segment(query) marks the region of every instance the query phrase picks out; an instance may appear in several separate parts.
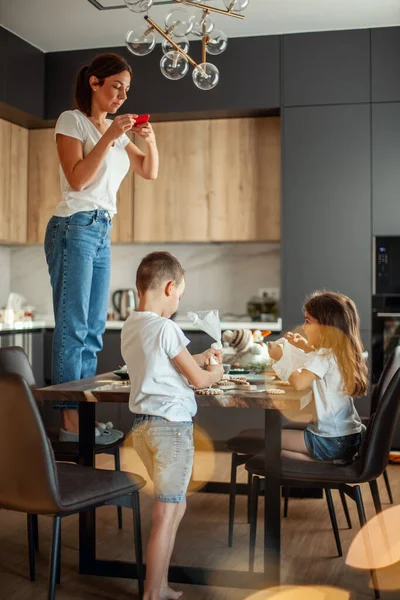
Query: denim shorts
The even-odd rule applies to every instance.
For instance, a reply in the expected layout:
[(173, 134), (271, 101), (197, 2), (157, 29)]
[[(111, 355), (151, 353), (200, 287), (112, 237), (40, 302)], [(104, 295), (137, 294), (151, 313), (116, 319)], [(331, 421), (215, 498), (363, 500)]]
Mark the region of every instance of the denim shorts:
[(193, 435), (193, 422), (172, 422), (157, 416), (135, 414), (132, 433), (133, 445), (146, 468), (150, 478), (154, 483), (155, 498), (163, 502), (173, 502), (178, 503), (184, 501), (192, 472), (194, 452)]
[(341, 460), (351, 462), (353, 458), (358, 451), (361, 444), (363, 435), (361, 432), (344, 436), (332, 437), (324, 437), (317, 435), (306, 429), (304, 433), (304, 439), (307, 449), (314, 459), (323, 461), (334, 460)]

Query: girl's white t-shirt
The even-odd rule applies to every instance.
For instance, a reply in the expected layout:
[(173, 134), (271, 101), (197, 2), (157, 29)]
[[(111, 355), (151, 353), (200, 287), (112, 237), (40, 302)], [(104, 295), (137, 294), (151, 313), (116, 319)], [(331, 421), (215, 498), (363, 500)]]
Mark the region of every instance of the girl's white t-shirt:
[[(354, 404), (352, 397), (346, 394), (341, 373), (334, 354), (328, 349), (323, 348), (309, 353), (303, 353), (302, 364), (297, 362), (296, 369), (305, 369), (317, 375), (317, 379), (312, 384), (312, 391), (314, 398), (317, 420), (307, 426), (308, 430), (317, 435), (324, 437), (339, 437), (359, 433), (364, 429)], [(294, 346), (285, 343), (282, 358), (273, 367), (279, 376), (284, 375), (284, 379), (288, 379), (288, 363), (293, 364), (292, 350)], [(296, 358), (298, 362), (300, 355), (297, 351)]]
[[(80, 211), (105, 210), (113, 216), (116, 212), (116, 196), (121, 183), (129, 169), (130, 162), (125, 147), (130, 141), (126, 134), (122, 134), (109, 149), (97, 173), (87, 186), (82, 191), (76, 191), (70, 186), (60, 164), (60, 179), (62, 198), (54, 212), (54, 216), (66, 217)], [(92, 122), (80, 111), (76, 109), (63, 112), (57, 121), (54, 135), (61, 134), (81, 140), (83, 146), (83, 156), (86, 157), (100, 139), (102, 135)], [(112, 120), (106, 119), (107, 123), (111, 126)]]

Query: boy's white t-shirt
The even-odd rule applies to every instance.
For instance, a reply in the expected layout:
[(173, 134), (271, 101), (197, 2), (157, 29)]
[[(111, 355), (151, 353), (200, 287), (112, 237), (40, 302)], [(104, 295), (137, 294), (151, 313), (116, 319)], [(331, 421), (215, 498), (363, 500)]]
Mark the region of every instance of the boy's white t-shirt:
[[(334, 354), (328, 349), (323, 348), (316, 351), (304, 354), (303, 365), (296, 364), (296, 369), (302, 368), (314, 373), (318, 377), (312, 384), (312, 390), (314, 398), (317, 420), (307, 426), (308, 430), (317, 435), (324, 437), (339, 437), (359, 433), (364, 429), (354, 404), (352, 397), (345, 393), (342, 376)], [(279, 376), (285, 373), (287, 379), (287, 364), (289, 357), (284, 355), (286, 349), (290, 355), (290, 349), (294, 347), (289, 344), (284, 346), (283, 356), (273, 367)]]
[(191, 421), (197, 410), (197, 406), (194, 393), (186, 379), (175, 366), (172, 359), (178, 355), (190, 342), (178, 325), (171, 320), (162, 317), (150, 311), (133, 312), (123, 326), (121, 336), (121, 352), (128, 369), (131, 385), (129, 405), (131, 412), (138, 414), (144, 414), (162, 417), (170, 421)]
[[(129, 169), (130, 163), (128, 155), (125, 149), (130, 140), (126, 134), (122, 134), (114, 143), (108, 151), (98, 171), (88, 185), (82, 191), (76, 191), (70, 186), (60, 164), (60, 180), (62, 199), (56, 208), (54, 214), (55, 216), (66, 217), (80, 211), (106, 210), (113, 216), (116, 212), (116, 196), (121, 183)], [(80, 110), (70, 110), (62, 113), (56, 124), (54, 136), (61, 134), (81, 140), (83, 146), (83, 157), (87, 156), (103, 135), (100, 132), (88, 118)], [(107, 123), (111, 126), (112, 120), (106, 119)]]

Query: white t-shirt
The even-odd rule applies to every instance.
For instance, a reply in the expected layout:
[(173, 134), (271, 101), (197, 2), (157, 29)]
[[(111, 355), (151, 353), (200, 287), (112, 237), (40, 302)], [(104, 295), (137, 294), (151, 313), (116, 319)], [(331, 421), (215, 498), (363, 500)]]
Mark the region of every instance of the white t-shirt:
[[(345, 393), (342, 376), (334, 354), (329, 349), (320, 349), (310, 353), (304, 353), (304, 360), (302, 365), (297, 364), (296, 369), (302, 368), (314, 373), (318, 377), (312, 384), (312, 390), (314, 398), (317, 420), (306, 427), (308, 430), (317, 435), (324, 437), (335, 437), (344, 436), (361, 432), (364, 428), (354, 405), (352, 397)], [(285, 351), (285, 346), (282, 358), (273, 366), (278, 375), (287, 373)], [(294, 348), (289, 343), (288, 347)]]
[(131, 388), (129, 406), (131, 411), (137, 414), (145, 414), (159, 416), (171, 421), (191, 421), (197, 410), (194, 393), (189, 386), (187, 379), (181, 374), (172, 361), (190, 342), (179, 327), (172, 320), (164, 318), (150, 311), (133, 312), (123, 326), (121, 336), (121, 352), (127, 366), (131, 383)]
[[(122, 181), (129, 169), (130, 162), (125, 147), (130, 141), (126, 134), (122, 134), (108, 151), (97, 173), (88, 185), (81, 191), (73, 190), (69, 184), (60, 164), (60, 179), (62, 198), (54, 213), (55, 216), (67, 217), (79, 211), (106, 210), (112, 215), (116, 213), (116, 195)], [(102, 137), (100, 132), (88, 118), (80, 111), (76, 109), (63, 112), (57, 121), (54, 135), (61, 134), (81, 140), (83, 146), (83, 154), (85, 158)], [(106, 119), (107, 123), (111, 124), (112, 120)]]

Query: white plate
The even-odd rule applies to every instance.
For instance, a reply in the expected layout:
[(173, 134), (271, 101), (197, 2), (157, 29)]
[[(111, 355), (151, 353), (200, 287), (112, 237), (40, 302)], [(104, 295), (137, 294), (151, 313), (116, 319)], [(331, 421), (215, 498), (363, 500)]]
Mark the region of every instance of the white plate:
[(272, 376), (267, 376), (260, 374), (250, 374), (248, 375), (247, 376), (247, 380), (251, 383), (261, 383), (269, 381), (272, 381), (276, 378)]

